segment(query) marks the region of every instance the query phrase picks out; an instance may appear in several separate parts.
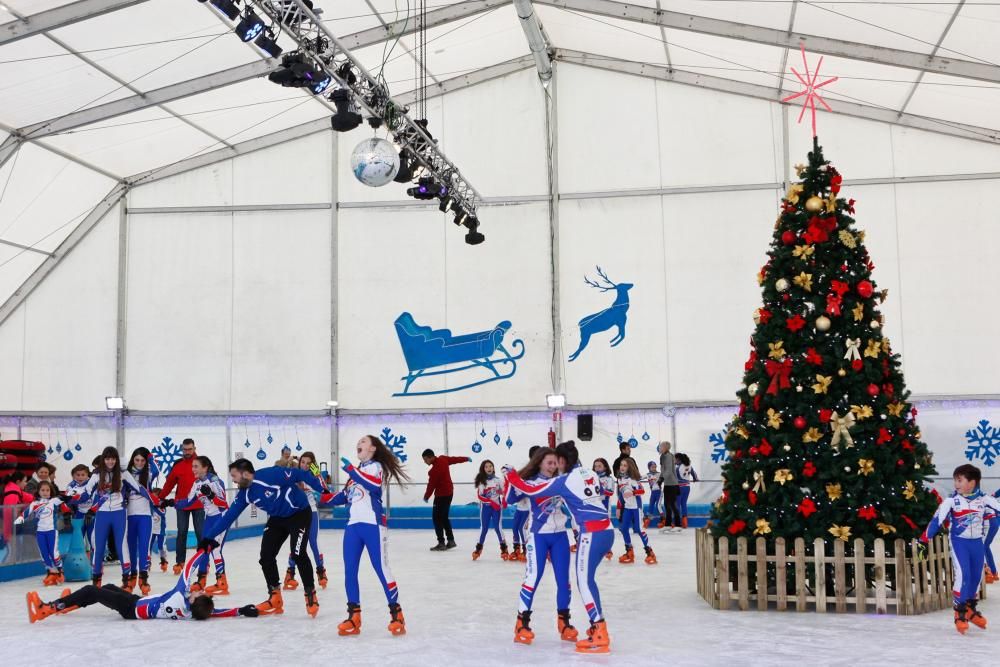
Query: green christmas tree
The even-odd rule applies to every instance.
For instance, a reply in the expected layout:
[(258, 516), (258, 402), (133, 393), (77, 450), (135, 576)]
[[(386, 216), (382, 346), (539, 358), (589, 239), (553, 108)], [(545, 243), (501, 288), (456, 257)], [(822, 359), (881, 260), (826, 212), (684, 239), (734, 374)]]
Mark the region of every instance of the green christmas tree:
[(838, 198), (843, 177), (825, 159), (816, 140), (807, 165), (795, 166), (801, 181), (792, 185), (781, 205), (766, 265), (758, 273), (764, 304), (753, 313), (756, 326), (739, 396), (740, 407), (726, 434), (727, 462), (723, 465), (724, 493), (713, 509), (713, 532), (718, 535), (834, 539), (912, 538), (919, 535), (937, 507), (938, 499), (923, 483), (936, 472), (915, 421), (916, 411), (909, 402), (898, 355), (892, 352), (878, 307), (888, 292), (878, 292), (872, 274), (874, 268), (864, 244), (865, 233), (855, 228), (853, 199)]

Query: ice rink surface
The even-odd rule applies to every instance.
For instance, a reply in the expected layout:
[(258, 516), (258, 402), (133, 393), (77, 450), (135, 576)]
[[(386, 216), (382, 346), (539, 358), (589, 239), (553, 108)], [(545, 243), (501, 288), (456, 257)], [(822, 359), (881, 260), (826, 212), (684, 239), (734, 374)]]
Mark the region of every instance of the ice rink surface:
[[(315, 620), (306, 616), (301, 591), (285, 592), (285, 612), (282, 616), (209, 620), (204, 622), (124, 621), (113, 611), (97, 606), (29, 625), (25, 610), (24, 593), (38, 586), (40, 578), (0, 584), (0, 651), (4, 665), (61, 664), (72, 658), (99, 665), (188, 664), (205, 661), (223, 665), (311, 665), (316, 664), (457, 666), (589, 664), (598, 665), (996, 665), (1000, 659), (1000, 585), (980, 607), (993, 626), (988, 632), (972, 627), (964, 638), (953, 630), (951, 610), (915, 617), (712, 610), (695, 592), (694, 535), (649, 535), (660, 562), (657, 566), (618, 564), (622, 538), (616, 534), (615, 559), (600, 566), (598, 580), (612, 640), (612, 654), (605, 656), (576, 655), (571, 644), (556, 639), (554, 581), (547, 571), (536, 595), (532, 623), (537, 638), (532, 646), (514, 645), (512, 636), (523, 565), (501, 561), (494, 538), (489, 538), (482, 558), (474, 563), (469, 556), (477, 536), (471, 531), (457, 531), (458, 549), (443, 553), (428, 552), (434, 540), (430, 531), (398, 530), (390, 532), (390, 561), (407, 621), (408, 635), (396, 638), (387, 633), (388, 611), (381, 589), (366, 559), (361, 568), (363, 627), (360, 637), (339, 637), (335, 627), (345, 616), (339, 530), (322, 530), (321, 541), (331, 582), (320, 594), (321, 611)], [(226, 546), (231, 596), (216, 598), (220, 608), (264, 600), (264, 580), (257, 564), (259, 537), (234, 541)], [(156, 570), (151, 576), (154, 592), (167, 590), (176, 578)], [(588, 625), (574, 583), (573, 621), (581, 631)], [(119, 583), (119, 569), (106, 568), (105, 582)], [(47, 601), (57, 589), (50, 588), (40, 594)]]

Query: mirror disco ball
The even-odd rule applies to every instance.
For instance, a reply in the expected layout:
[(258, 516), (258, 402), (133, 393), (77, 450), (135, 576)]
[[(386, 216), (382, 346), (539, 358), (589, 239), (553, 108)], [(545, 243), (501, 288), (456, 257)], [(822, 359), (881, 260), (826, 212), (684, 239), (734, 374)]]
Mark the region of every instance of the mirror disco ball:
[(370, 138), (359, 143), (352, 152), (351, 159), (351, 168), (357, 180), (370, 187), (380, 187), (392, 182), (398, 171), (400, 166), (399, 158), (395, 148), (389, 141), (381, 138)]

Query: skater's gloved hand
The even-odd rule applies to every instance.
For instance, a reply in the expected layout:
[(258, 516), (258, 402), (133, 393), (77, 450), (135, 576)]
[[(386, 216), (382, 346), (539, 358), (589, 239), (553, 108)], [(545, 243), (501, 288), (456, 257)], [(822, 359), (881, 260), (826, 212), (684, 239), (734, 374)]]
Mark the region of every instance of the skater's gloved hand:
[(256, 606), (252, 604), (248, 604), (238, 609), (238, 615), (243, 616), (254, 618), (259, 616), (259, 611)]
[(75, 497), (67, 493), (62, 493), (57, 496), (63, 503), (70, 502), (76, 500)]
[(19, 516), (15, 518), (14, 523), (16, 525), (22, 525), (24, 522), (24, 518), (23, 516)]
[(198, 549), (207, 552), (213, 551), (219, 547), (219, 543), (215, 540), (210, 538), (206, 538), (201, 540), (198, 544)]
[(350, 460), (345, 457), (341, 457), (342, 466), (345, 470), (353, 466)]
[(320, 476), (321, 474), (321, 470), (318, 465), (314, 463), (309, 466), (309, 471), (315, 476)]
[(504, 464), (501, 468), (502, 471), (505, 475), (508, 474), (514, 470), (514, 468), (509, 465)]
[(202, 495), (211, 500), (215, 498), (215, 495), (211, 488), (209, 484), (205, 484), (200, 487), (199, 491)]
[(174, 499), (163, 499), (160, 504), (160, 508), (163, 509), (168, 507), (172, 507), (176, 504)]
[(925, 541), (918, 542), (915, 557), (915, 559), (918, 563), (927, 559), (928, 547)]

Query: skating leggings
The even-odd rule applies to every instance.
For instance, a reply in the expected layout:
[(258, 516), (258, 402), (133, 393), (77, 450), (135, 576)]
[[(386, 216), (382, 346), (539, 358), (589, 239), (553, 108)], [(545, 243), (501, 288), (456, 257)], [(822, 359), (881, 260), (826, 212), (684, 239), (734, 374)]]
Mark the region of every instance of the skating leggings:
[(682, 519), (688, 517), (688, 499), (690, 495), (691, 488), (690, 485), (680, 485), (677, 503), (679, 514)]
[(89, 512), (84, 515), (84, 524), (83, 531), (85, 542), (85, 550), (89, 553), (93, 551), (93, 539), (94, 527), (96, 522), (95, 515)]
[(133, 555), (129, 573), (134, 575), (137, 571), (142, 572), (150, 572), (150, 555), (152, 523), (152, 517), (148, 515), (128, 515), (126, 520), (127, 528), (127, 541), (129, 554)]
[(620, 523), (620, 528), (626, 547), (632, 546), (630, 532), (633, 531), (639, 535), (644, 547), (648, 546), (648, 538), (646, 533), (642, 527), (642, 517), (639, 509), (623, 509), (623, 517)]
[[(318, 516), (318, 512), (313, 511), (312, 514), (310, 534), (309, 539), (309, 543), (315, 563), (317, 569), (324, 568), (324, 558), (318, 547), (318, 535), (319, 531)], [(290, 553), (288, 563), (288, 568), (294, 575), (295, 567), (295, 560)]]
[(562, 531), (557, 533), (530, 533), (525, 547), (527, 562), (525, 574), (520, 594), (519, 612), (531, 611), (533, 598), (544, 573), (547, 557), (551, 556), (552, 565), (557, 587), (557, 610), (569, 609), (571, 597), (571, 587), (569, 578), (570, 558), (570, 547), (568, 534)]
[(161, 526), (161, 532), (153, 536), (152, 544), (157, 548), (159, 555), (162, 559), (166, 559), (167, 555), (167, 552), (165, 548), (165, 540), (166, 534), (165, 527)]
[(513, 535), (512, 539), (514, 544), (526, 544), (524, 529), (530, 513), (528, 510), (514, 510), (512, 530)]
[(487, 533), (490, 529), (494, 530), (501, 545), (506, 545), (500, 526), (501, 511), (497, 510), (491, 505), (485, 503), (481, 505), (481, 532), (479, 537), (478, 544), (484, 544)]
[(603, 620), (603, 616), (599, 592), (596, 582), (596, 572), (606, 553), (611, 550), (614, 542), (614, 531), (610, 528), (602, 531), (593, 533), (589, 532), (581, 534), (576, 555), (576, 570), (577, 586), (589, 618), (592, 623)]
[[(229, 529), (213, 538), (220, 545), (210, 553), (214, 564), (216, 578), (225, 572), (225, 560), (222, 552)], [(215, 523), (222, 515), (215, 517), (206, 517), (204, 526), (205, 534), (212, 534), (214, 531)], [(199, 575), (207, 574), (208, 569), (208, 560), (203, 558), (200, 562)]]
[(660, 502), (662, 493), (659, 487), (654, 487), (651, 491), (649, 500), (648, 513), (652, 524), (657, 523), (657, 519), (662, 516), (662, 512), (660, 509)]
[(992, 551), (991, 546), (998, 532), (1000, 532), (1000, 516), (990, 521), (990, 525), (985, 539), (985, 543), (984, 547), (986, 563), (990, 570), (994, 575), (998, 575), (997, 566)]
[(956, 605), (963, 602), (976, 599), (984, 567), (985, 553), (985, 547), (983, 541), (978, 538), (964, 538), (951, 536), (954, 577), (954, 601)]
[(128, 574), (131, 566), (126, 535), (126, 513), (124, 509), (112, 511), (100, 511), (95, 514), (92, 560), (92, 570), (94, 578), (102, 575), (106, 547), (110, 535), (114, 536), (115, 544), (118, 551), (123, 575)]
[(36, 538), (39, 551), (42, 559), (46, 567), (51, 570), (62, 568), (62, 563), (58, 547), (58, 533), (54, 530), (48, 531), (37, 531)]
[(367, 549), (370, 561), (383, 587), (388, 603), (393, 605), (398, 599), (398, 593), (395, 581), (389, 568), (387, 551), (388, 531), (386, 527), (367, 523), (357, 523), (346, 526), (343, 538), (343, 551), (345, 586), (348, 603), (360, 605), (360, 595), (358, 577), (360, 561), (363, 549)]

